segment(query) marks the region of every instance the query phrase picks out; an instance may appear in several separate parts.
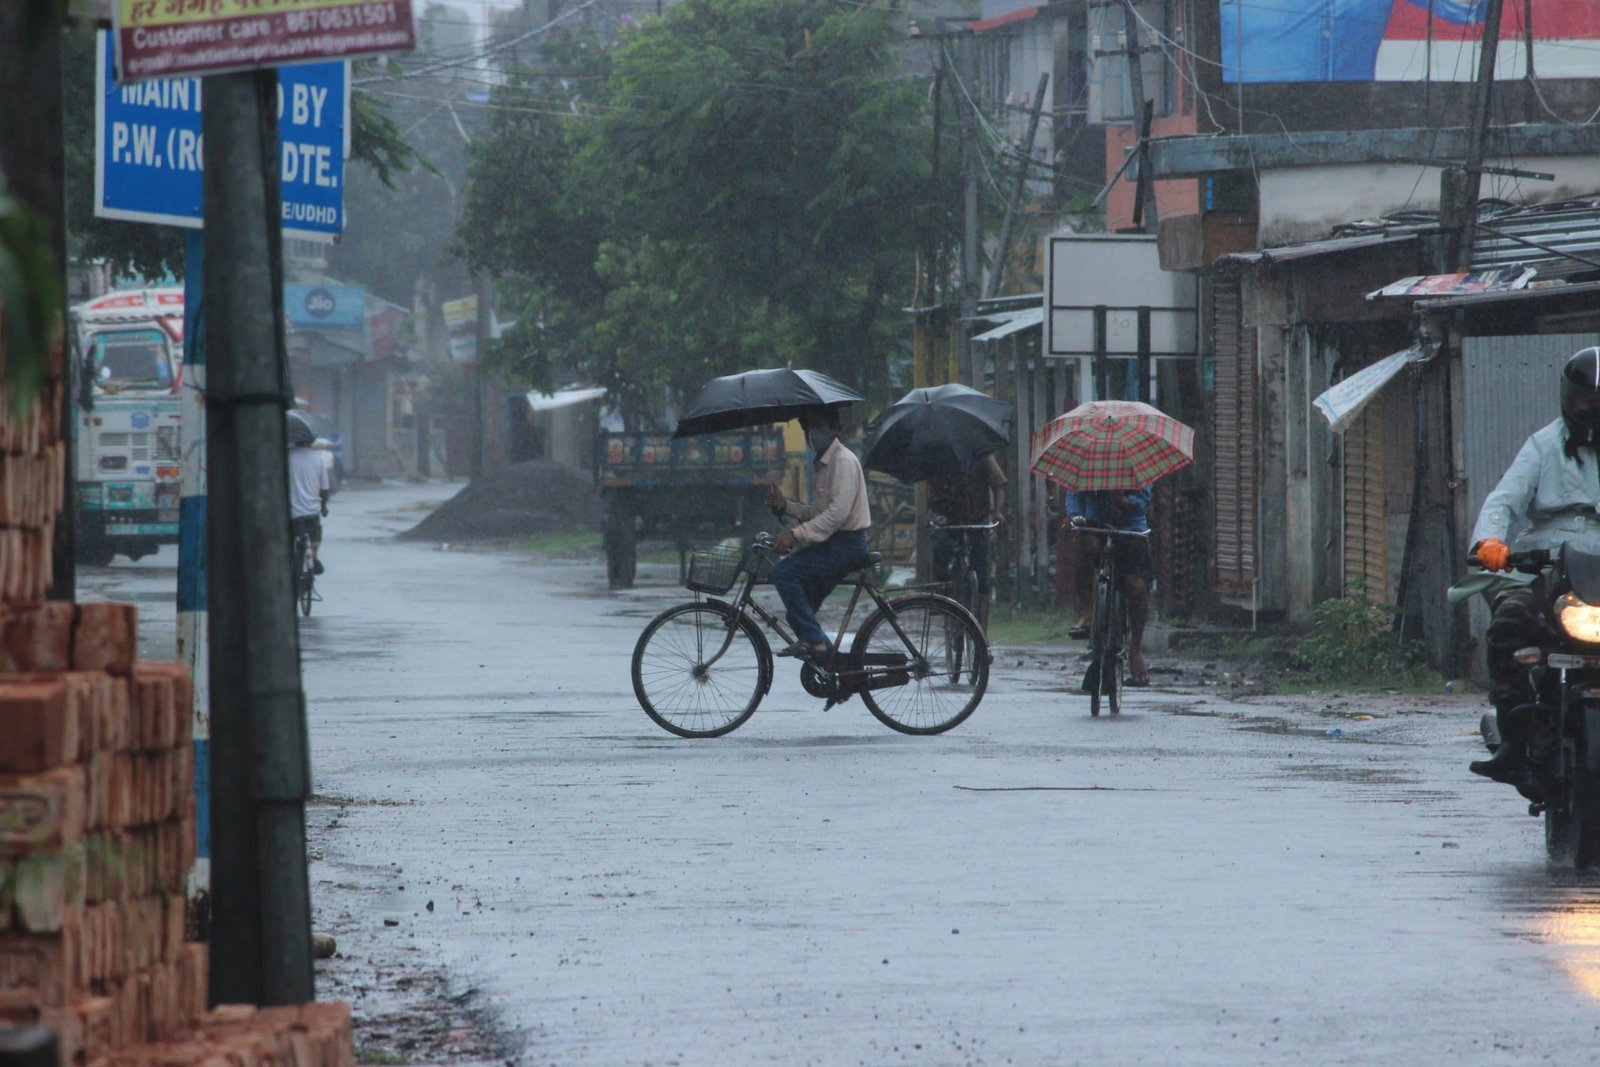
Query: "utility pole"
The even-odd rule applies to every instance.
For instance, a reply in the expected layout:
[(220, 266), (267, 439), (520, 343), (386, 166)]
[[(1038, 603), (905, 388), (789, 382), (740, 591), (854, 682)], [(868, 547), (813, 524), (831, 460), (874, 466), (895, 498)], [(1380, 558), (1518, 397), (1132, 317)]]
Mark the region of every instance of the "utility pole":
[(308, 745), (291, 581), (285, 414), (292, 402), (284, 351), (275, 70), (205, 77), (203, 96), (203, 199), (206, 224), (204, 270), (209, 482), (210, 648), (213, 836), (210, 999), (212, 1003), (291, 1004), (314, 1000), (304, 809), (310, 791)]
[(981, 371), (974, 365), (971, 340), (973, 323), (978, 311), (979, 277), (978, 162), (976, 98), (973, 91), (977, 84), (976, 39), (968, 29), (957, 36), (959, 73), (958, 80), (962, 88), (959, 104), (963, 198), (963, 231), (959, 278), (960, 285), (957, 330), (957, 358), (959, 380), (981, 389)]
[(1474, 244), (1487, 130), (1489, 122), (1503, 6), (1503, 0), (1487, 0), (1477, 76), (1474, 91), (1472, 119), (1465, 165), (1460, 171), (1447, 170), (1442, 174), (1441, 215), (1449, 261), (1444, 264), (1446, 270), (1469, 270)]
[[(6, 114), (0, 121), (0, 172), (10, 193), (45, 224), (61, 292), (65, 296), (66, 263), (61, 45), (62, 27), (58, 18), (41, 13), (39, 4), (0, 3), (0, 99), (6, 100)], [(60, 408), (62, 433), (59, 447), (66, 448), (63, 511), (57, 515), (53, 531), (51, 600), (75, 600), (75, 531), (77, 495), (69, 429), (74, 418), (70, 385), (72, 376), (64, 366)]]
[(472, 476), (475, 480), (485, 474), (485, 446), (484, 357), (491, 330), (490, 285), (487, 273), (481, 271), (475, 276), (476, 332), (473, 373), (474, 418), (475, 430), (472, 463)]
[(1149, 173), (1148, 145), (1152, 128), (1154, 101), (1147, 97), (1143, 73), (1137, 13), (1132, 0), (1124, 0), (1124, 20), (1126, 39), (1125, 51), (1130, 82), (1130, 102), (1136, 106), (1141, 105), (1137, 147), (1139, 168), (1132, 219), (1134, 227), (1149, 233), (1157, 232), (1158, 216), (1153, 180)]
[(1041, 73), (1032, 107), (1022, 157), (1018, 162), (1017, 173), (1007, 205), (997, 249), (995, 261), (988, 278), (985, 293), (985, 298), (992, 298), (998, 295), (1009, 254), (1010, 242), (1014, 221), (1026, 183), (1027, 171), (1031, 158), (1044, 100), (1050, 77), (1047, 73)]

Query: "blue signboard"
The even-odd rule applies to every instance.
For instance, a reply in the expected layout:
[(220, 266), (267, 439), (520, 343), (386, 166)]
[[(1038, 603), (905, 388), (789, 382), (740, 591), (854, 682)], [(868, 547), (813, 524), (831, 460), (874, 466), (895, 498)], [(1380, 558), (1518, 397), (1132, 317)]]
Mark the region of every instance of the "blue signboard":
[(291, 326), (297, 329), (360, 329), (364, 326), (366, 305), (365, 292), (361, 287), (326, 284), (289, 283), (284, 285), (284, 304)]
[[(103, 217), (198, 228), (202, 226), (201, 147), (201, 81), (196, 78), (155, 79), (117, 87), (107, 33), (98, 33), (96, 133), (96, 214)], [(350, 132), (348, 68), (343, 61), (278, 68), (280, 178), (283, 230), (294, 236), (330, 240), (343, 231), (343, 193)]]

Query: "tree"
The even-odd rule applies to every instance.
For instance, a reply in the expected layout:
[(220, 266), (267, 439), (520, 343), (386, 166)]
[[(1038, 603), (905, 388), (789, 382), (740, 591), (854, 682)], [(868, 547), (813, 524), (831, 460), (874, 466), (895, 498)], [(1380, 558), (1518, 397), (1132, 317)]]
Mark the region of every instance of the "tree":
[(495, 135), (475, 152), (468, 210), (460, 232), (464, 249), (480, 266), (516, 274), (505, 295), (518, 302), (519, 335), (499, 354), (510, 370), (534, 375), (575, 374), (603, 382), (629, 410), (642, 414), (656, 391), (684, 392), (715, 374), (787, 363), (824, 370), (873, 393), (889, 389), (894, 359), (905, 350), (899, 304), (910, 295), (915, 233), (926, 197), (929, 143), (923, 87), (901, 71), (899, 15), (884, 9), (819, 0), (685, 0), (624, 37), (598, 90), (558, 108), (549, 81), (499, 92)]

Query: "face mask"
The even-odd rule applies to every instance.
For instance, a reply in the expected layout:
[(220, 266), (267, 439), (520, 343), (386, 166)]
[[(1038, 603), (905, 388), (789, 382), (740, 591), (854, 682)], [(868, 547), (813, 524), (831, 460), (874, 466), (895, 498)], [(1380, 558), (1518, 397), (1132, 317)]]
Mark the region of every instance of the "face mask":
[(833, 435), (827, 431), (817, 430), (808, 431), (808, 441), (814, 453), (820, 457), (830, 446), (834, 439)]

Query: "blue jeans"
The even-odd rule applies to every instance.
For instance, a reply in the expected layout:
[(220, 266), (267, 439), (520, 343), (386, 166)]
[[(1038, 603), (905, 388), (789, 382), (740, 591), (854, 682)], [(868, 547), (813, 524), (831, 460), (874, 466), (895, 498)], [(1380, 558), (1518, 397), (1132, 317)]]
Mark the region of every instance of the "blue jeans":
[(840, 531), (823, 542), (799, 549), (775, 564), (769, 577), (784, 603), (788, 619), (799, 641), (814, 644), (828, 640), (817, 619), (816, 612), (826, 597), (846, 574), (867, 564), (869, 552), (864, 531)]

